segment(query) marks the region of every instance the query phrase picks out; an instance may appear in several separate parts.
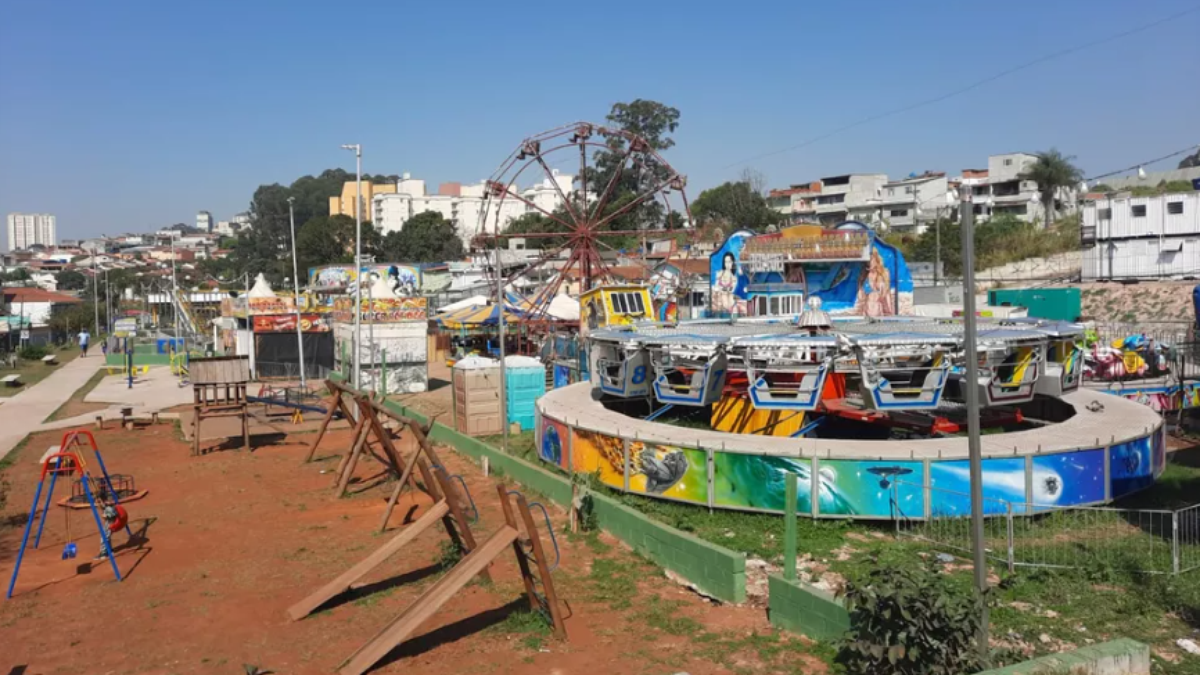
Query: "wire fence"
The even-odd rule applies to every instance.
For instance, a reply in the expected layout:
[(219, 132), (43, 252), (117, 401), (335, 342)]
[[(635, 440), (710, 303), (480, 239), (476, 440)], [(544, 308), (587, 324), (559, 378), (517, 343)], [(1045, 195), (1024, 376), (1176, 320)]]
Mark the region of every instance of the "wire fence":
[[(1179, 574), (1200, 568), (1200, 504), (1175, 510), (1104, 507), (1065, 507), (1011, 502), (984, 497), (984, 549), (989, 560), (1006, 566), (1011, 573), (1017, 568), (1108, 569), (1150, 574)], [(949, 512), (934, 508), (927, 519), (897, 518), (896, 524), (897, 537), (927, 542), (937, 549), (962, 557), (970, 557), (972, 551), (970, 515), (959, 509)], [(970, 504), (969, 494), (905, 483), (905, 487), (924, 490), (926, 503), (960, 505)]]

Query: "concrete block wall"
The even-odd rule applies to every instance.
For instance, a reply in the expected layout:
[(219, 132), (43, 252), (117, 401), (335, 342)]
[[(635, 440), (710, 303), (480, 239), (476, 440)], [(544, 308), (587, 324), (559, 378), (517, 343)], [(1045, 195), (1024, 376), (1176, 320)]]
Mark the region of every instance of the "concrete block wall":
[[(746, 600), (745, 555), (718, 546), (656, 521), (603, 495), (593, 493), (594, 508), (599, 526), (657, 564), (681, 576), (702, 592), (724, 602), (739, 603)], [(565, 507), (571, 503), (571, 485), (568, 479), (512, 456), (506, 455), (494, 447), (436, 422), (430, 432), (430, 440), (449, 445), (466, 455), (478, 460), (486, 456), (493, 471), (499, 469), (508, 477)], [(398, 412), (421, 422), (427, 422), (426, 416), (389, 401), (388, 406)]]
[(976, 675), (1037, 675), (1047, 673), (1069, 673), (1073, 675), (1150, 675), (1150, 651), (1149, 646), (1131, 639), (1124, 638), (1080, 648), (1073, 651), (1042, 657), (1003, 668), (985, 671)]
[(788, 580), (777, 574), (770, 576), (768, 581), (769, 599), (769, 620), (773, 626), (803, 634), (817, 641), (835, 640), (841, 638), (850, 627), (849, 613), (842, 602), (827, 592), (797, 580)]

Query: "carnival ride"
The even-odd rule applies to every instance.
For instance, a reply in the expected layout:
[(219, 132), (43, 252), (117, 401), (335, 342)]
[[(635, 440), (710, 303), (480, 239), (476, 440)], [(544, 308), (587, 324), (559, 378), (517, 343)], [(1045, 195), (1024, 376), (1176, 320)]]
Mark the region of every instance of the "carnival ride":
[[(672, 236), (690, 240), (695, 234), (685, 188), (687, 178), (674, 169), (645, 138), (624, 130), (587, 122), (576, 122), (536, 134), (522, 141), (486, 182), (485, 204), (481, 213), (476, 242), (496, 250), (493, 275), (499, 288), (532, 291), (520, 322), (524, 328), (545, 333), (556, 327), (577, 327), (579, 322), (554, 318), (551, 306), (569, 277), (576, 277), (585, 293), (596, 283), (614, 282), (615, 257), (643, 270), (643, 278), (650, 281), (657, 273), (645, 256), (646, 236)], [(532, 239), (541, 250), (537, 257), (506, 274), (502, 273), (501, 242), (514, 238)], [(552, 210), (523, 194), (518, 185), (529, 180), (527, 170), (540, 174), (553, 189), (562, 207)], [(506, 222), (516, 213), (537, 213), (552, 223), (553, 231), (516, 232), (509, 229)], [(656, 300), (671, 301), (678, 290), (687, 287), (683, 274), (656, 284)], [(628, 254), (619, 245), (641, 237), (642, 255)], [(558, 169), (568, 165), (579, 170), (568, 182)], [(692, 246), (688, 246), (683, 256), (691, 256)]]

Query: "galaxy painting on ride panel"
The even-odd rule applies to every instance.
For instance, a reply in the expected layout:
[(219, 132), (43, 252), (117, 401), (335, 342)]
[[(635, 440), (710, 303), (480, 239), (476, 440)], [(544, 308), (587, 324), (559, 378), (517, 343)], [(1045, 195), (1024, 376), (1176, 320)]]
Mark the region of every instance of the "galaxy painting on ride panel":
[(1110, 460), (1111, 494), (1113, 499), (1150, 486), (1154, 482), (1155, 468), (1152, 446), (1153, 440), (1158, 434), (1110, 446)]
[(544, 417), (541, 420), (541, 427), (540, 442), (538, 450), (540, 459), (564, 469), (567, 468), (568, 440), (569, 429), (564, 423)]
[[(732, 233), (710, 257), (711, 316), (749, 315), (752, 304), (759, 293), (754, 290), (772, 284), (803, 284), (806, 296), (820, 297), (824, 311), (836, 314), (854, 314), (876, 316), (913, 313), (913, 280), (903, 255), (899, 250), (871, 235), (869, 260), (863, 261), (827, 261), (813, 260), (794, 265), (799, 269), (792, 279), (780, 271), (750, 271), (742, 265), (742, 253), (748, 240), (756, 235), (752, 232), (743, 230)], [(865, 225), (850, 220), (834, 229), (860, 233), (868, 229)]]

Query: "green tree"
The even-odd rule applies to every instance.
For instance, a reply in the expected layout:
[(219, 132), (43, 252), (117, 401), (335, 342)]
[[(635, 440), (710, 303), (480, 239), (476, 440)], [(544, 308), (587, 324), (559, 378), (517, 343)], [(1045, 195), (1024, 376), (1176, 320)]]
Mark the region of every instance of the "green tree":
[[(593, 158), (595, 167), (588, 177), (589, 190), (601, 195), (616, 176), (612, 191), (600, 217), (611, 216), (652, 190), (668, 177), (666, 168), (649, 154), (637, 153), (637, 161), (626, 157), (628, 143), (622, 135), (612, 134), (606, 138), (606, 149), (597, 151)], [(614, 127), (641, 137), (652, 150), (662, 152), (673, 146), (675, 142), (669, 135), (678, 129), (680, 110), (655, 101), (638, 99), (628, 103), (615, 103), (606, 119)], [(633, 231), (662, 228), (666, 223), (663, 204), (654, 198), (649, 198), (615, 217), (605, 229), (617, 231)], [(605, 242), (619, 248), (621, 243), (609, 238)]]
[(461, 259), (464, 255), (464, 248), (453, 224), (439, 213), (431, 211), (425, 211), (409, 219), (400, 230), (389, 232), (383, 239), (380, 249), (382, 258), (390, 262), (443, 262)]
[(691, 205), (692, 214), (698, 225), (706, 225), (712, 223), (726, 223), (733, 229), (748, 229), (758, 232), (764, 232), (769, 225), (778, 225), (785, 221), (786, 216), (769, 207), (764, 197), (752, 189), (749, 182), (727, 182), (717, 187), (703, 191)]
[(1037, 183), (1047, 224), (1055, 221), (1055, 194), (1059, 188), (1075, 188), (1083, 179), (1083, 172), (1071, 162), (1075, 157), (1064, 155), (1055, 148), (1037, 154), (1038, 159), (1019, 177), (1023, 180), (1031, 180)]
[[(561, 224), (539, 212), (534, 211), (526, 213), (510, 222), (504, 229), (504, 234), (515, 235), (523, 234), (532, 235), (558, 232), (562, 232), (566, 229)], [(527, 247), (540, 249), (549, 248), (556, 248), (563, 245), (565, 238), (561, 237), (530, 237), (527, 241)], [(564, 209), (560, 209), (554, 214), (561, 220), (568, 218)]]
[(0, 273), (0, 282), (15, 282), (28, 281), (31, 277), (30, 271), (24, 267), (20, 267), (16, 269), (8, 272)]
[[(298, 229), (296, 241), (299, 269), (303, 271), (315, 266), (337, 263), (352, 263), (354, 258), (356, 235), (356, 224), (353, 218), (341, 214), (332, 216), (315, 216)], [(371, 222), (362, 222), (362, 249), (364, 255), (377, 255), (383, 239)]]
[(1178, 167), (1179, 169), (1183, 169), (1195, 167), (1200, 167), (1200, 149), (1198, 149), (1194, 154), (1187, 156), (1179, 162)]
[(57, 276), (57, 287), (59, 291), (82, 290), (88, 285), (88, 278), (81, 273), (75, 270), (67, 270), (60, 272)]
[(1193, 191), (1193, 186), (1191, 181), (1185, 180), (1164, 181), (1160, 182), (1158, 189), (1160, 194), (1187, 192)]

